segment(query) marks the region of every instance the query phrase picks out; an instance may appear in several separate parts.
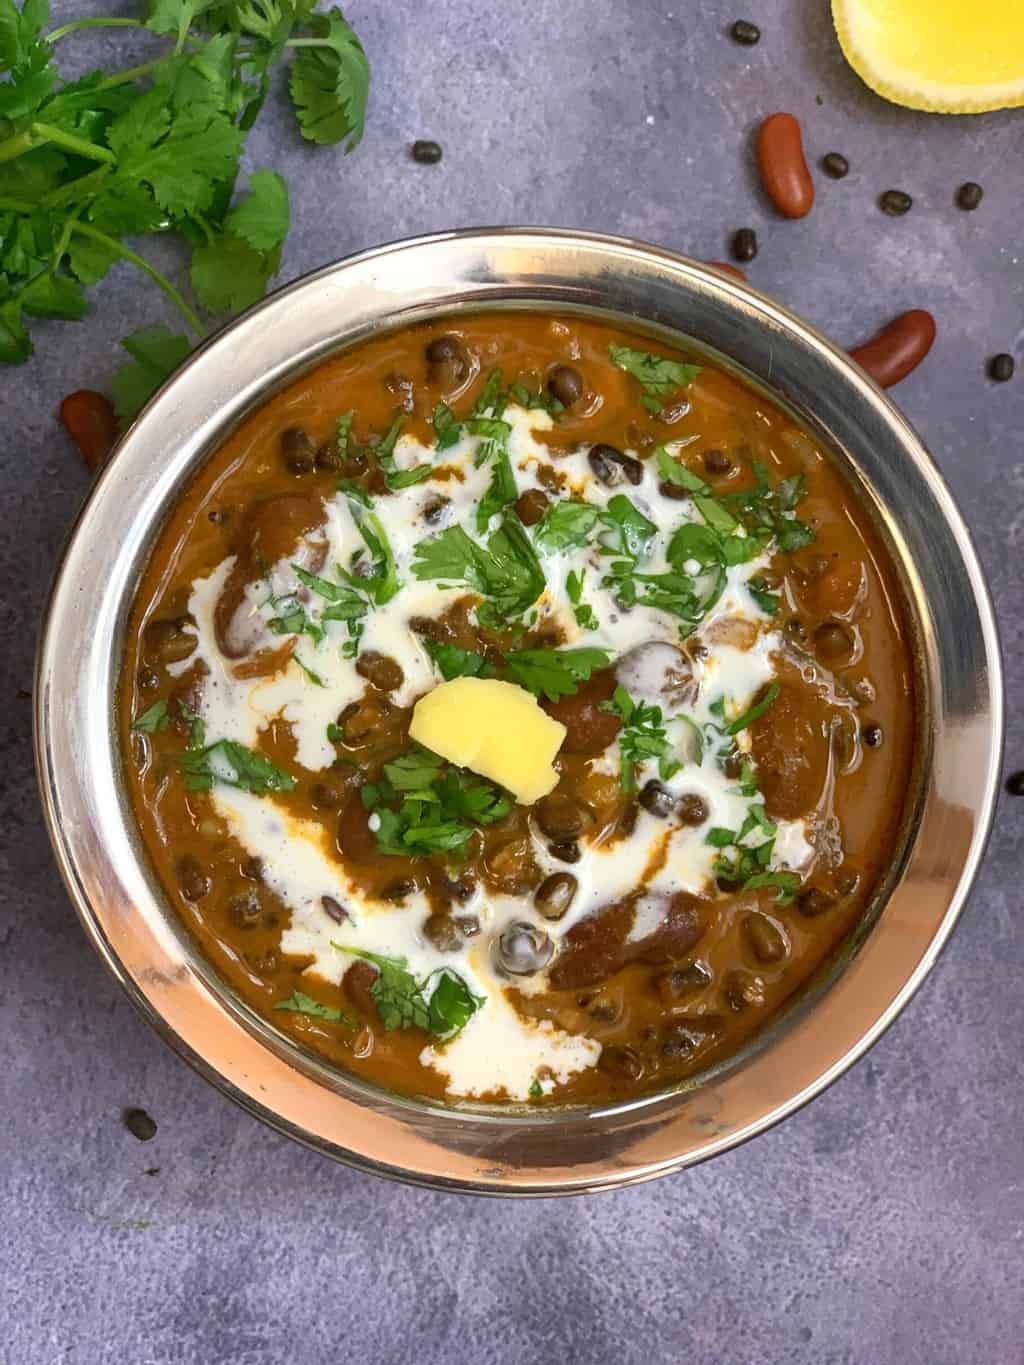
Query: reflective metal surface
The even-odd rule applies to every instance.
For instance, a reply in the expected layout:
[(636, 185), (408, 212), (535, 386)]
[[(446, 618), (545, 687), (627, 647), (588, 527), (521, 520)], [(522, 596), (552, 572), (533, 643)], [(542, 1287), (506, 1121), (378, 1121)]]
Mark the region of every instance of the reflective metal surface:
[[(325, 1153), (367, 1170), (429, 1185), (505, 1195), (581, 1192), (641, 1181), (714, 1155), (787, 1116), (833, 1080), (876, 1039), (921, 984), (956, 921), (981, 856), (994, 805), (1002, 732), (1002, 694), (996, 631), (978, 561), (949, 493), (912, 430), (882, 394), (844, 355), (784, 309), (737, 282), (678, 255), (624, 241), (555, 231), (495, 230), (449, 234), (373, 250), (307, 277), (269, 299), (207, 343), (146, 408), (100, 479), (77, 524), (56, 580), (40, 647), (35, 693), (37, 765), (45, 811), (59, 864), (88, 935), (143, 1013), (200, 1072), (264, 1121)], [(790, 408), (840, 459), (872, 505), (903, 574), (919, 637), (922, 696), (917, 794), (888, 888), (845, 953), (748, 1052), (689, 1089), (610, 1109), (512, 1112), (401, 1100), (338, 1073), (278, 1034), (232, 995), (199, 953), (158, 887), (140, 851), (119, 769), (114, 696), (124, 627), (140, 568), (179, 489), (240, 418), (287, 381), (339, 346), (441, 311), (529, 306), (594, 311), (705, 350)]]

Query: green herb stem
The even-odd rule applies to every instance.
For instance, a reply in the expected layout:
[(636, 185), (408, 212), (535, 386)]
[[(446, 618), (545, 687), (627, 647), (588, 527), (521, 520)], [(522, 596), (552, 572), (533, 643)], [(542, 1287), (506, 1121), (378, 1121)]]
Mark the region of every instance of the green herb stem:
[(205, 337), (206, 329), (196, 314), (173, 284), (159, 271), (143, 258), (114, 238), (86, 224), (75, 223), (72, 230), (75, 234), (85, 236), (102, 244), (133, 264), (148, 276), (175, 306), (187, 324), (199, 338)]
[(36, 206), (18, 200), (7, 196), (0, 196), (0, 211), (11, 212), (28, 215), (32, 214), (35, 210)]
[(175, 59), (175, 54), (158, 58), (125, 70), (107, 78), (97, 85), (96, 90), (104, 90), (113, 88), (133, 82)]
[(45, 36), (45, 41), (52, 45), (64, 37), (78, 31), (101, 27), (126, 27), (141, 28), (146, 27), (141, 20), (129, 18), (105, 17), (78, 19), (59, 27)]
[(112, 165), (116, 165), (116, 155), (109, 149), (95, 144), (57, 127), (41, 122), (33, 122), (23, 132), (0, 143), (0, 163), (13, 160), (43, 145), (52, 144), (76, 155)]

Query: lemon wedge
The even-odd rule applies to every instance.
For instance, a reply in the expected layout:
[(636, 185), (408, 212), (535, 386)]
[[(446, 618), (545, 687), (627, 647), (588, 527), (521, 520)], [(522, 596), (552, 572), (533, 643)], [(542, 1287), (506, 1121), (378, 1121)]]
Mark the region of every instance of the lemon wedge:
[(966, 114), (1024, 105), (1024, 15), (1020, 0), (832, 0), (832, 15), (845, 58), (865, 83), (880, 95), (902, 106), (927, 111)]

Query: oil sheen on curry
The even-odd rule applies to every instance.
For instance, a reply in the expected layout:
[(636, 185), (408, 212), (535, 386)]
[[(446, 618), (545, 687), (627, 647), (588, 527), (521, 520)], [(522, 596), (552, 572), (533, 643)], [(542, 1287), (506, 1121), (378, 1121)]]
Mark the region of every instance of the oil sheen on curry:
[(900, 595), (884, 549), (855, 495), (802, 428), (731, 376), (602, 322), (523, 313), (451, 319), (378, 337), (327, 362), (251, 415), (184, 492), (152, 553), (134, 609), (122, 681), (123, 738), (134, 806), (149, 855), (170, 898), (224, 979), (276, 1027), (351, 1072), (395, 1091), (451, 1100), (604, 1103), (680, 1083), (727, 1056), (767, 1021), (849, 933), (892, 861), (906, 792), (913, 730), (913, 667)]

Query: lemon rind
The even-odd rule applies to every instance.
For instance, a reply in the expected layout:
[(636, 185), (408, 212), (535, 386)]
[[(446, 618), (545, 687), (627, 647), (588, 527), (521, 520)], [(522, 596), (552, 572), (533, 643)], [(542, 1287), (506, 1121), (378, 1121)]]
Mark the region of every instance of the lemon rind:
[(1016, 81), (1001, 82), (990, 86), (962, 85), (933, 81), (905, 72), (876, 51), (857, 46), (847, 13), (848, 0), (832, 0), (832, 16), (840, 46), (846, 60), (863, 82), (878, 95), (900, 106), (920, 111), (954, 114), (978, 114), (1003, 109), (1024, 107), (1024, 74)]

